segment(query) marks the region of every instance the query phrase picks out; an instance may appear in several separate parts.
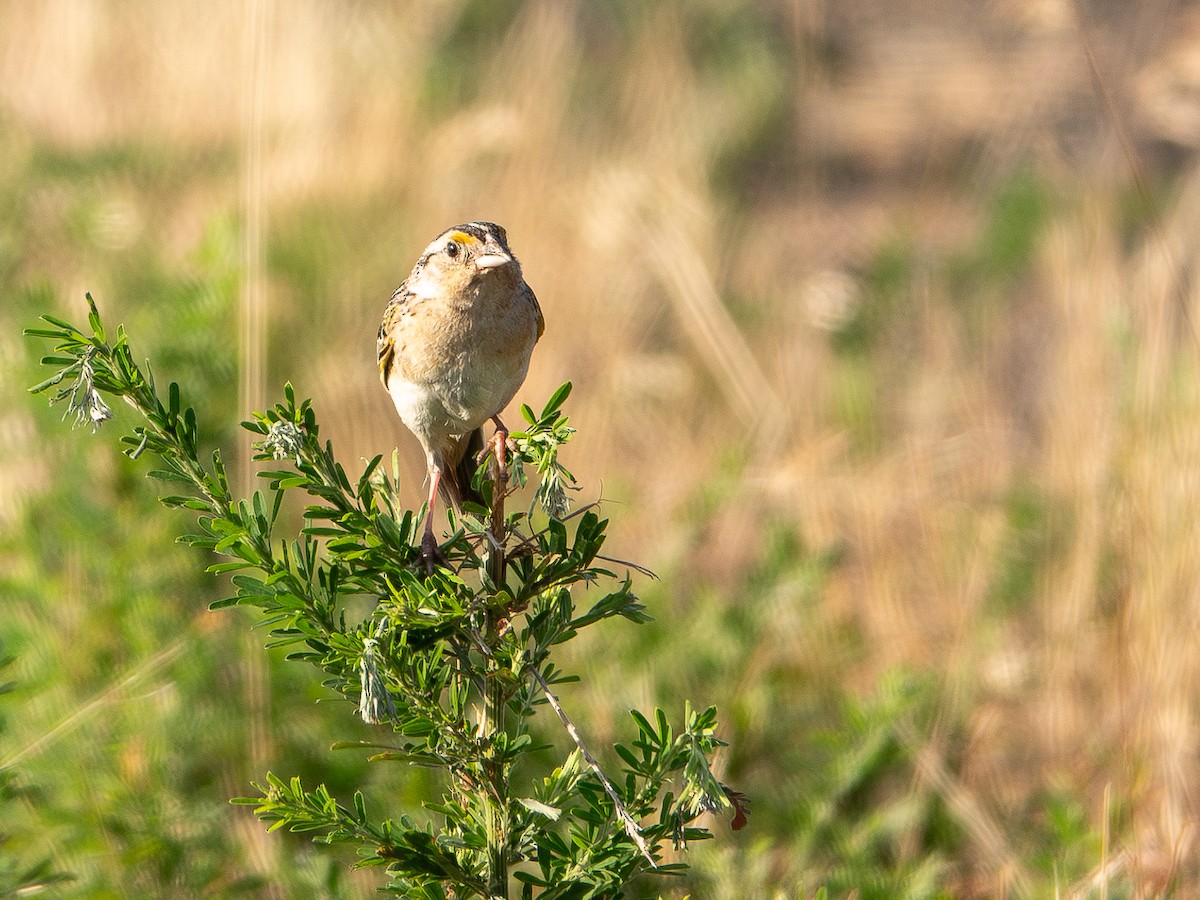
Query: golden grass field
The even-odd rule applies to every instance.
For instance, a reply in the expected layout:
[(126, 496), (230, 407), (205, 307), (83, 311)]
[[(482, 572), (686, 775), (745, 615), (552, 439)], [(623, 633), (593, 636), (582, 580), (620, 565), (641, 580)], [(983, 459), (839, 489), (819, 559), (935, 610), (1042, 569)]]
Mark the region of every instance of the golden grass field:
[[(49, 0), (0, 6), (0, 160), (23, 200), (7, 204), (0, 252), (6, 293), (48, 284), (54, 312), (81, 320), (84, 290), (157, 348), (185, 345), (241, 386), (232, 422), (276, 396), (286, 379), (313, 402), (346, 466), (399, 446), (408, 500), (422, 502), (423, 459), (376, 380), (373, 334), (388, 296), (428, 240), (452, 223), (483, 218), (504, 224), (548, 322), (520, 399), (537, 407), (562, 380), (576, 385), (568, 406), (579, 433), (567, 460), (589, 496), (607, 497), (614, 553), (651, 566), (663, 579), (644, 588), (659, 637), (618, 659), (620, 626), (577, 653), (585, 685), (573, 699), (601, 744), (632, 702), (717, 702), (728, 727), (730, 778), (757, 799), (750, 830), (692, 851), (707, 877), (694, 896), (808, 896), (824, 882), (792, 842), (787, 808), (769, 797), (793, 781), (788, 746), (810, 739), (787, 705), (808, 695), (872, 698), (900, 671), (928, 681), (928, 704), (893, 728), (906, 775), (874, 796), (936, 804), (957, 835), (938, 862), (938, 896), (1195, 896), (1200, 889), (1200, 314), (1195, 273), (1200, 222), (1200, 14), (1189, 4), (997, 0), (990, 2), (529, 2), (265, 0), (207, 3)], [(2, 314), (0, 528), (18, 532), (85, 435), (47, 447), (22, 394), (36, 352), (16, 335), (40, 309)], [(61, 685), (29, 700), (12, 747), (52, 729), (82, 697), (101, 697), (120, 667), (75, 692)], [(275, 837), (229, 811), (249, 849), (239, 866), (270, 872)], [(188, 317), (157, 304), (151, 270), (197, 285)], [(259, 761), (229, 776), (217, 806), (270, 764), (274, 724), (262, 713)], [(215, 626), (195, 606), (187, 615), (231, 641), (253, 672), (240, 620)], [(52, 616), (82, 617), (88, 586), (77, 583)], [(926, 852), (916, 831), (883, 855), (899, 864)], [(46, 838), (60, 866), (107, 872)], [(14, 594), (13, 620), (27, 628), (43, 614)], [(23, 659), (29, 672), (49, 672), (58, 650)], [(132, 670), (154, 647), (122, 657)], [(850, 887), (830, 896), (885, 896)]]

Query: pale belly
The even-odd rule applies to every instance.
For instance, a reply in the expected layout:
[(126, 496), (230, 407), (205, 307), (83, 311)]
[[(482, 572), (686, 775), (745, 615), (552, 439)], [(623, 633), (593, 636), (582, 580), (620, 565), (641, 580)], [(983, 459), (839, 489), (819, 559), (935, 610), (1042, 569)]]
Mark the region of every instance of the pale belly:
[(451, 368), (441, 380), (425, 383), (409, 381), (394, 370), (388, 384), (388, 389), (400, 417), (406, 426), (430, 449), (449, 439), (471, 432), (499, 413), (511, 400), (525, 378), (528, 364), (520, 365), (510, 358), (502, 361), (472, 360)]

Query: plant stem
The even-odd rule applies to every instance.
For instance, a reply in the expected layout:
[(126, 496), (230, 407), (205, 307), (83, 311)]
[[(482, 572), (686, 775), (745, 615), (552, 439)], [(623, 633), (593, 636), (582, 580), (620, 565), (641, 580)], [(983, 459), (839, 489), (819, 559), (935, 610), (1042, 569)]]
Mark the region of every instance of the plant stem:
[[(508, 900), (507, 840), (506, 811), (508, 792), (506, 765), (495, 759), (486, 767), (492, 790), (485, 791), (485, 801), (488, 805), (486, 834), (489, 865), (488, 889), (491, 900)], [(497, 591), (503, 586), (506, 574), (505, 519), (504, 508), (508, 482), (508, 469), (505, 461), (502, 441), (497, 441), (492, 468), (493, 497), (489, 527), (487, 533), (487, 575)], [(499, 640), (504, 616), (490, 604), (487, 608), (485, 636), (490, 658), (486, 660), (484, 710), (484, 739), (503, 731), (505, 698), (504, 687), (493, 653)]]
[(598, 762), (586, 745), (577, 728), (563, 709), (560, 702), (547, 682), (536, 668), (531, 668), (532, 676), (538, 683), (549, 704), (559, 718), (586, 762), (596, 775), (614, 805), (614, 809), (624, 828), (652, 869), (659, 868), (638, 826)]

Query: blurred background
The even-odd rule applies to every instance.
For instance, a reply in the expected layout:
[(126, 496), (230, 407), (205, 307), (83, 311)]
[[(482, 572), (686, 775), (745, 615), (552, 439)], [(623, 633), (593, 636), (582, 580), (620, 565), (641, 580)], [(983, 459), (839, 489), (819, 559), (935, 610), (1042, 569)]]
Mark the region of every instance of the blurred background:
[(375, 375), (374, 336), (385, 302), (427, 242), (448, 225), (477, 218), (502, 222), (546, 313), (547, 328), (519, 399), (537, 407), (566, 379), (577, 437), (565, 460), (611, 519), (609, 551), (657, 571), (636, 585), (657, 621), (641, 628), (614, 622), (572, 644), (566, 664), (584, 676), (562, 699), (597, 748), (630, 733), (627, 708), (717, 703), (723, 716), (723, 777), (753, 798), (751, 826), (690, 849), (688, 879), (645, 884), (642, 897), (838, 897), (1142, 897), (1199, 893), (1200, 705), (1200, 386), (1196, 267), (1200, 201), (1200, 4), (1095, 0), (755, 0), (500, 0), (171, 2), (44, 0), (0, 5), (0, 634), (13, 689), (0, 699), (0, 830), (0, 873), (42, 860), (75, 876), (63, 896), (367, 897), (382, 881), (296, 836), (266, 834), (245, 808), (226, 805), (269, 769), (348, 795), (362, 786), (406, 809), (437, 789), (425, 774), (328, 751), (331, 740), (367, 735), (346, 705), (326, 704), (315, 673), (264, 654), (249, 615), (205, 611), (229, 586), (201, 572), (207, 558), (171, 541), (187, 520), (155, 504), (159, 487), (117, 449), (129, 410), (94, 438), (27, 393), (45, 348), (19, 334), (44, 311), (82, 322), (85, 290), (197, 408), (208, 444), (243, 462), (238, 422), (295, 383), (353, 477), (367, 458), (398, 446), (408, 501), (422, 502), (423, 460)]

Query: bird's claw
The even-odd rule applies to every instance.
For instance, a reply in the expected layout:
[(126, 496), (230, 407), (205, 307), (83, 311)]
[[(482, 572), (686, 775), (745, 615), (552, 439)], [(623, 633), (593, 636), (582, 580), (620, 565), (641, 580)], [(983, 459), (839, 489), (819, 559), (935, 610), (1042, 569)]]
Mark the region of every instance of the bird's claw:
[(425, 567), (427, 575), (432, 575), (438, 565), (449, 569), (449, 561), (441, 549), (433, 532), (427, 530), (423, 535), (420, 548), (420, 558)]
[(507, 455), (517, 451), (516, 443), (509, 436), (507, 431), (497, 429), (492, 438), (487, 441), (476, 457), (476, 463), (482, 463), (492, 453), (503, 470), (507, 468)]

